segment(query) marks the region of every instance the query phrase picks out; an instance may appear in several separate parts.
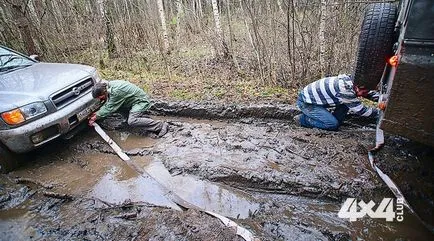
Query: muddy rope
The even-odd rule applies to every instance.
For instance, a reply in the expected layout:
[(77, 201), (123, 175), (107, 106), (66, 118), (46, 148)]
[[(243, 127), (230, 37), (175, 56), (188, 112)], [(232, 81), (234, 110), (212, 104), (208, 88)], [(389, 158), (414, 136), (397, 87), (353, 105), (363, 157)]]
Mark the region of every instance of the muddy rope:
[(403, 205), (429, 230), (434, 234), (434, 227), (423, 220), (420, 217), (411, 206), (404, 196), (401, 191), (392, 179), (379, 168), (376, 164), (377, 159), (376, 157), (376, 153), (381, 150), (384, 145), (384, 134), (382, 130), (377, 125), (376, 134), (376, 143), (375, 147), (368, 151), (368, 156), (371, 167), (375, 170), (380, 177), (389, 188), (395, 196), (398, 199), (402, 200)]

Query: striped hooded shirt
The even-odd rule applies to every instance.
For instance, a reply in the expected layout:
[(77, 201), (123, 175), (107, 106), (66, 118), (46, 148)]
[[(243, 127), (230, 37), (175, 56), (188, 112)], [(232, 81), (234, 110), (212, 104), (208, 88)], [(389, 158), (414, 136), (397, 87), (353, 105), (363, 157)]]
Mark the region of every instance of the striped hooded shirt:
[(378, 113), (377, 109), (368, 107), (362, 104), (360, 100), (358, 99), (354, 90), (353, 89), (353, 83), (351, 78), (347, 75), (339, 75), (337, 76), (324, 78), (316, 81), (306, 86), (303, 90), (300, 96), (302, 101), (309, 104), (320, 105), (326, 107), (332, 107), (343, 104), (349, 108), (349, 112), (358, 115), (368, 117), (377, 117)]

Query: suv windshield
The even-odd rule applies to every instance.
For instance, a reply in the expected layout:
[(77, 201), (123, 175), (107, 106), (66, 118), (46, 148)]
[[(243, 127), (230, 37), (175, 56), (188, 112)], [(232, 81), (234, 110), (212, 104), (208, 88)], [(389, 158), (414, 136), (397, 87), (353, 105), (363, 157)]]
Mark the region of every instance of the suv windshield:
[(35, 63), (35, 62), (28, 58), (18, 54), (5, 48), (0, 47), (0, 73), (5, 72), (29, 66)]

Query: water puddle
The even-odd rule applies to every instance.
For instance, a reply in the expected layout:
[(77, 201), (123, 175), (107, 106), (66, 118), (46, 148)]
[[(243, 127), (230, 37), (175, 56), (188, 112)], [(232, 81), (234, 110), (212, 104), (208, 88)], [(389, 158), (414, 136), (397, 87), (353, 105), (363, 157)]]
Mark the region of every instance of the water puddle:
[(118, 175), (120, 171), (116, 168), (111, 168), (109, 172), (102, 177), (93, 188), (89, 195), (109, 203), (116, 204), (121, 204), (127, 201), (136, 202), (145, 202), (161, 206), (169, 207), (174, 209), (181, 210), (178, 206), (168, 199), (163, 191), (159, 187), (155, 180), (150, 177), (140, 176), (123, 180), (119, 180)]
[[(254, 202), (252, 198), (246, 193), (206, 181), (200, 180), (192, 176), (184, 175), (172, 176), (160, 161), (153, 160), (151, 156), (133, 156), (132, 159), (146, 170), (153, 177), (141, 176), (125, 165), (126, 170), (121, 170), (118, 168), (111, 168), (98, 182), (93, 188), (90, 195), (110, 203), (121, 203), (126, 201), (141, 202), (146, 202), (157, 205), (179, 209), (179, 207), (168, 199), (165, 194), (159, 187), (158, 182), (175, 193), (185, 200), (203, 209), (213, 211), (225, 216), (235, 218), (247, 218), (249, 214), (253, 213), (259, 208), (259, 204)], [(110, 132), (109, 135), (121, 146), (123, 150), (148, 147), (154, 145), (156, 141), (153, 142), (146, 138), (124, 132)]]
[(224, 187), (207, 181), (199, 180), (192, 176), (186, 175), (172, 176), (160, 161), (149, 161), (149, 157), (137, 157), (132, 160), (136, 160), (139, 165), (145, 164), (144, 169), (153, 177), (136, 175), (131, 176), (130, 172), (121, 173), (119, 169), (115, 168), (110, 169), (95, 185), (89, 195), (109, 203), (113, 203), (120, 204), (127, 201), (138, 202), (145, 202), (160, 206), (164, 206), (180, 210), (180, 208), (165, 196), (166, 193), (159, 187), (159, 183), (175, 193), (185, 200), (203, 209), (213, 211), (225, 216), (236, 218), (247, 218), (249, 214), (253, 213), (259, 208), (259, 204), (254, 202), (252, 198), (246, 193), (240, 191), (232, 190), (228, 187)]
[(207, 210), (213, 211), (225, 216), (235, 218), (247, 218), (250, 214), (255, 212), (259, 208), (259, 204), (257, 203), (246, 193), (238, 191), (209, 182), (210, 181), (199, 180), (193, 176), (185, 175), (172, 176), (160, 161), (154, 161), (144, 168), (145, 170), (160, 183), (174, 192), (187, 201), (195, 205)]

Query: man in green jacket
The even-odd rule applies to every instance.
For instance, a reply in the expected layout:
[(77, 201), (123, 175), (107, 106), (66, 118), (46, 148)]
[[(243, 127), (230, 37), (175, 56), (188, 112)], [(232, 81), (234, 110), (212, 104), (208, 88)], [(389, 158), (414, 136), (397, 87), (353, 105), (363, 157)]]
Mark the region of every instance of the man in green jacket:
[(98, 111), (92, 114), (89, 120), (89, 124), (91, 127), (96, 120), (104, 118), (122, 108), (125, 109), (129, 109), (128, 124), (133, 127), (140, 127), (146, 131), (155, 133), (160, 137), (164, 136), (168, 130), (168, 124), (164, 122), (154, 120), (150, 118), (145, 113), (151, 106), (150, 101), (146, 93), (141, 89), (128, 81), (118, 80), (107, 82), (99, 82), (95, 84), (92, 90), (92, 94), (93, 98), (97, 98), (104, 103)]

